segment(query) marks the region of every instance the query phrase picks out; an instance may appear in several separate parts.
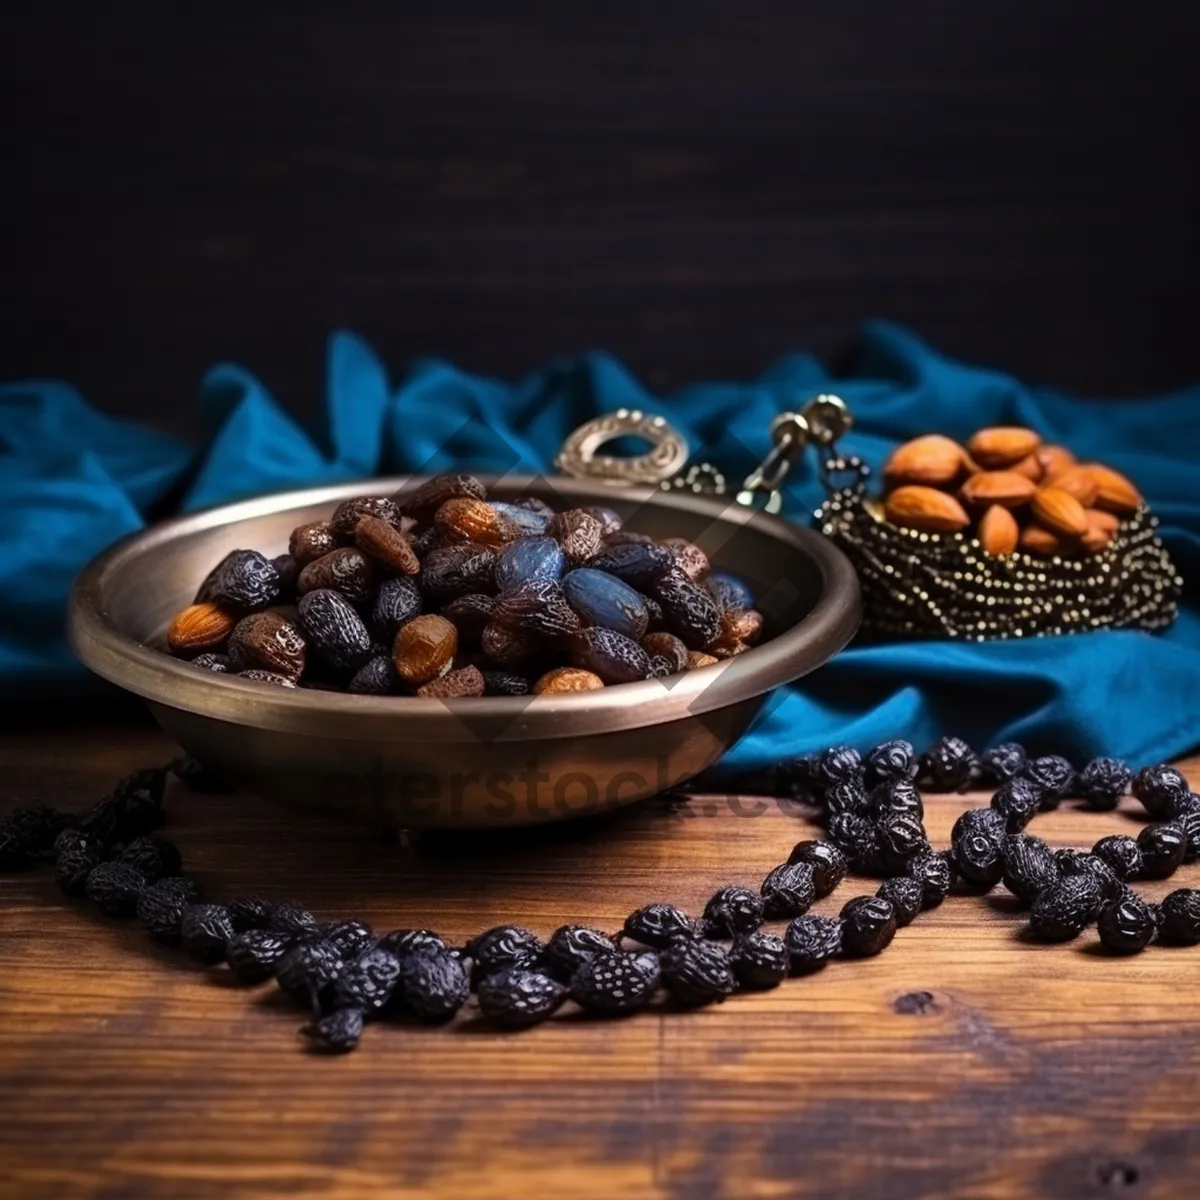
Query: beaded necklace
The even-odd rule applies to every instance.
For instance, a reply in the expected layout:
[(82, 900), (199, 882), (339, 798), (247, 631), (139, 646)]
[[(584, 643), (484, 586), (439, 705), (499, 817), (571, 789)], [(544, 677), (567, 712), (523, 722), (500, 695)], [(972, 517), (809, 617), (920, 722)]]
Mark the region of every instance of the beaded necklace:
[[(474, 992), (481, 1015), (497, 1029), (521, 1029), (546, 1020), (569, 1000), (594, 1017), (618, 1017), (643, 1009), (664, 988), (677, 1008), (695, 1008), (818, 970), (832, 958), (877, 956), (918, 914), (943, 902), (955, 886), (979, 894), (1001, 883), (1027, 908), (1029, 936), (1042, 941), (1069, 941), (1095, 922), (1101, 943), (1112, 954), (1138, 953), (1154, 942), (1200, 944), (1200, 890), (1177, 888), (1156, 905), (1135, 893), (1131, 881), (1168, 878), (1182, 863), (1200, 857), (1200, 802), (1179, 770), (1162, 764), (1134, 772), (1117, 758), (1096, 758), (1078, 772), (1061, 756), (1030, 758), (1016, 742), (997, 746), (978, 757), (962, 739), (948, 737), (919, 757), (903, 739), (884, 742), (864, 756), (847, 745), (781, 764), (768, 775), (773, 794), (810, 804), (827, 837), (802, 841), (755, 888), (726, 885), (713, 894), (698, 920), (667, 903), (651, 903), (633, 912), (615, 936), (582, 926), (563, 926), (546, 942), (518, 926), (497, 926), (454, 948), (430, 930), (398, 930), (379, 936), (360, 920), (321, 924), (304, 906), (246, 895), (224, 903), (205, 902), (177, 847), (152, 833), (162, 823), (166, 779), (172, 772), (195, 792), (226, 789), (193, 758), (132, 773), (88, 811), (72, 816), (48, 807), (17, 809), (0, 819), (0, 871), (50, 862), (63, 893), (85, 896), (110, 918), (136, 918), (157, 941), (182, 947), (199, 963), (223, 967), (247, 987), (271, 980), (312, 1016), (303, 1031), (316, 1049), (342, 1053), (357, 1047), (366, 1022), (382, 1018), (437, 1023), (452, 1019)], [(1137, 837), (1106, 835), (1088, 851), (1057, 850), (1024, 831), (1036, 815), (1076, 796), (1098, 811), (1111, 810), (1130, 789), (1152, 819)], [(949, 848), (935, 851), (925, 832), (922, 792), (964, 791), (980, 784), (995, 787), (990, 806), (963, 812), (954, 827)], [(875, 893), (848, 899), (836, 918), (813, 915), (809, 906), (836, 890), (850, 871), (883, 878)], [(760, 928), (773, 919), (789, 922), (781, 935)]]

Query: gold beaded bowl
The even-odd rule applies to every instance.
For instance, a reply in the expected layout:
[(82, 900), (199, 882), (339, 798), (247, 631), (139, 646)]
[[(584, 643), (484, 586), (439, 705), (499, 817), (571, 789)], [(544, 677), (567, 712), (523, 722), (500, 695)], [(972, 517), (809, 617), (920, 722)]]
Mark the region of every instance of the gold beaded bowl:
[(604, 811), (647, 797), (693, 777), (710, 765), (744, 733), (772, 690), (821, 666), (851, 639), (862, 615), (858, 581), (849, 560), (824, 537), (731, 502), (645, 488), (620, 488), (570, 479), (515, 477), (485, 481), (494, 500), (536, 495), (560, 509), (601, 503), (618, 511), (628, 528), (657, 537), (682, 536), (704, 548), (715, 566), (747, 581), (766, 620), (766, 641), (735, 658), (666, 679), (654, 679), (577, 694), (448, 700), (354, 695), (302, 689), (285, 689), (198, 669), (159, 650), (172, 615), (191, 601), (198, 584), (216, 562), (234, 548), (254, 548), (269, 556), (284, 552), (294, 527), (325, 518), (339, 502), (358, 495), (389, 494), (422, 481), (415, 477), (397, 477), (273, 495), (185, 516), (132, 535), (98, 556), (76, 579), (69, 606), (68, 631), (75, 654), (98, 675), (146, 699), (155, 718), (182, 746), (231, 783), (277, 802), (350, 820), (399, 827), (482, 827), (539, 823)]

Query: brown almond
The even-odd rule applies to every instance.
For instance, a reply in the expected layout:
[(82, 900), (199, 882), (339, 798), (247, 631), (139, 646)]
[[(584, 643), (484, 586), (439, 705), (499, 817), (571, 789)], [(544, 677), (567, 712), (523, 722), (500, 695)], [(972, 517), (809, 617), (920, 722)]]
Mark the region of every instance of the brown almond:
[(889, 487), (911, 484), (942, 486), (952, 484), (963, 474), (965, 465), (965, 452), (959, 444), (944, 435), (932, 434), (916, 438), (897, 447), (885, 463), (883, 470), (884, 480)]
[(1019, 542), (1020, 530), (1015, 518), (1009, 510), (999, 505), (992, 505), (979, 522), (978, 531), (979, 540), (986, 553), (998, 557), (1007, 557), (1016, 551)]
[(1047, 444), (1038, 447), (1035, 453), (1043, 472), (1044, 477), (1048, 480), (1057, 474), (1076, 464), (1077, 460), (1075, 455), (1067, 448), (1061, 445), (1053, 444)]
[(953, 496), (933, 488), (919, 485), (904, 485), (890, 493), (885, 502), (885, 513), (888, 520), (896, 525), (931, 533), (952, 533), (964, 529), (969, 523), (969, 518), (959, 502)]
[(1044, 470), (1038, 457), (1035, 453), (1027, 456), (1008, 469), (1013, 472), (1024, 476), (1035, 483), (1043, 482)]
[(172, 621), (167, 632), (167, 642), (171, 653), (179, 657), (190, 657), (205, 651), (213, 651), (225, 645), (239, 619), (214, 603), (207, 602), (190, 605), (179, 612)]
[(967, 479), (960, 490), (960, 496), (968, 503), (980, 506), (1001, 505), (1008, 508), (1017, 507), (1029, 502), (1038, 486), (1029, 478), (1014, 471), (983, 471)]
[(1086, 512), (1087, 528), (1081, 539), (1083, 545), (1090, 553), (1099, 553), (1107, 547), (1115, 536), (1118, 523), (1115, 515), (1096, 509), (1090, 509)]
[(910, 529), (918, 529), (923, 533), (957, 533), (971, 523), (960, 503), (952, 496), (933, 487), (924, 487), (918, 484), (907, 484), (891, 493), (882, 505), (889, 522)]
[(979, 430), (967, 443), (967, 449), (972, 458), (985, 469), (1002, 469), (1012, 466), (1036, 451), (1041, 442), (1040, 436), (1034, 431), (1021, 427), (992, 427)]
[(1065, 539), (1038, 524), (1031, 524), (1021, 531), (1019, 546), (1022, 551), (1041, 557), (1060, 557), (1068, 555), (1076, 549), (1076, 543), (1069, 539)]
[(1097, 485), (1097, 491), (1094, 507), (1120, 515), (1133, 515), (1142, 504), (1142, 498), (1136, 487), (1122, 474), (1102, 464), (1091, 464), (1090, 469)]
[(1031, 503), (1031, 509), (1036, 520), (1044, 527), (1061, 537), (1070, 538), (1079, 538), (1087, 531), (1087, 520), (1085, 508), (1076, 498), (1060, 488), (1052, 485), (1046, 485), (1036, 490)]
[(1098, 485), (1094, 472), (1090, 467), (1079, 465), (1072, 465), (1059, 472), (1048, 477), (1047, 482), (1053, 486), (1067, 492), (1080, 502), (1085, 508), (1091, 507), (1095, 502), (1098, 491)]

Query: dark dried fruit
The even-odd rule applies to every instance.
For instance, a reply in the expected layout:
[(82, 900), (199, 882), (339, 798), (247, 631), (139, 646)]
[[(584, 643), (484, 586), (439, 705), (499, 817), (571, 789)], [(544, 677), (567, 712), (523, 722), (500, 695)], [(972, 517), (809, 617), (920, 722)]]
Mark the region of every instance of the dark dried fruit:
[(191, 666), (217, 673), (231, 673), (232, 665), (227, 655), (205, 652), (190, 660)]
[(534, 969), (543, 949), (541, 941), (528, 930), (518, 926), (504, 925), (489, 929), (472, 941), (467, 951), (473, 961), (471, 981), (473, 987), (485, 977), (510, 969)]
[(737, 988), (728, 952), (718, 944), (698, 938), (676, 940), (663, 952), (660, 958), (663, 982), (677, 1002), (687, 1007), (696, 1007), (722, 1001)]
[(842, 948), (844, 953), (856, 957), (865, 957), (877, 955), (890, 944), (895, 935), (898, 924), (895, 908), (887, 899), (863, 896), (852, 899), (841, 910), (840, 917), (842, 928)]
[(1003, 871), (1000, 849), (1006, 826), (1003, 814), (994, 809), (981, 810), (969, 810), (958, 819), (952, 832), (952, 863), (956, 873), (973, 885), (990, 888), (1000, 881)]
[(63, 849), (58, 855), (55, 862), (55, 881), (65, 895), (80, 895), (84, 893), (88, 878), (94, 868), (100, 864), (102, 857), (99, 845), (89, 840), (81, 844), (74, 844)]
[(951, 833), (952, 842), (969, 833), (981, 832), (999, 842), (1007, 832), (1006, 818), (1003, 814), (992, 808), (966, 810), (956, 820)]
[(871, 803), (861, 779), (856, 777), (832, 784), (824, 793), (824, 806), (829, 818), (845, 812), (862, 817), (871, 817)]
[(1170, 892), (1159, 904), (1159, 924), (1162, 940), (1166, 943), (1176, 945), (1194, 945), (1200, 942), (1200, 891), (1188, 888), (1182, 888)]
[(400, 679), (390, 654), (373, 657), (356, 671), (347, 685), (347, 691), (352, 694), (365, 695), (391, 695), (396, 693), (400, 686)]
[(202, 583), (193, 603), (217, 603), (229, 611), (243, 614), (266, 608), (279, 599), (281, 584), (278, 571), (270, 560), (255, 550), (234, 550), (224, 558)]
[(192, 957), (202, 962), (212, 964), (224, 961), (228, 945), (236, 934), (226, 905), (198, 903), (188, 906), (184, 911), (180, 927), (181, 939), (184, 947)]
[(293, 936), (267, 929), (251, 928), (236, 934), (229, 942), (226, 949), (226, 960), (233, 974), (242, 982), (248, 984), (262, 983), (271, 978), (277, 966), (293, 943)]
[(367, 1016), (380, 1012), (390, 1000), (400, 974), (401, 959), (389, 949), (375, 946), (360, 952), (357, 957), (351, 958), (333, 982), (330, 1001), (334, 1008), (352, 1007), (360, 1009)]
[(591, 560), (589, 565), (598, 570), (604, 571), (640, 590), (646, 590), (676, 565), (675, 555), (666, 547), (651, 542), (643, 543), (607, 544), (603, 552)]
[(345, 547), (354, 542), (359, 522), (365, 517), (376, 518), (398, 528), (401, 522), (401, 512), (394, 499), (385, 497), (365, 496), (350, 499), (341, 503), (334, 511), (330, 520), (331, 529), (336, 540)]
[(448, 546), (440, 546), (430, 550), (424, 561), (419, 580), (422, 589), (428, 596), (445, 601), (469, 593), (490, 593), (494, 591), (493, 573), (496, 557), (493, 549), (473, 543), (456, 543)]
[(658, 632), (645, 635), (642, 640), (642, 646), (651, 657), (653, 663), (654, 658), (659, 657), (666, 659), (670, 669), (669, 674), (685, 671), (688, 665), (688, 649), (681, 639), (667, 632)]
[(1183, 861), (1187, 863), (1196, 860), (1200, 855), (1200, 808), (1187, 812), (1173, 821), (1183, 832), (1187, 843)]
[(482, 499), (486, 498), (486, 487), (476, 478), (468, 474), (437, 475), (406, 494), (402, 491), (393, 498), (399, 506), (402, 513), (423, 522), (431, 519), (438, 508), (448, 500), (458, 497)]
[(485, 686), (484, 694), (488, 696), (518, 696), (530, 694), (530, 680), (525, 676), (515, 672), (496, 669), (484, 669), (482, 673)]
[(883, 780), (871, 790), (868, 800), (868, 814), (878, 821), (895, 814), (908, 814), (921, 821), (924, 815), (923, 801), (919, 791), (911, 779), (904, 777)]
[(600, 931), (583, 926), (567, 925), (556, 930), (547, 943), (540, 959), (539, 966), (564, 983), (569, 983), (580, 967), (598, 954), (616, 953), (617, 949), (612, 939)]
[(842, 923), (835, 919), (811, 914), (791, 920), (785, 932), (784, 938), (790, 957), (792, 974), (803, 974), (819, 969), (831, 958), (840, 952), (842, 944)]
[(826, 749), (817, 759), (814, 769), (814, 777), (822, 786), (827, 788), (844, 781), (853, 781), (860, 782), (863, 778), (863, 765), (861, 755), (852, 747), (845, 745), (838, 745)]
[(102, 912), (109, 916), (120, 918), (132, 917), (136, 914), (139, 896), (146, 885), (146, 879), (136, 867), (116, 862), (102, 862), (95, 866), (87, 877), (85, 888), (87, 898), (97, 905)]
[(544, 504), (542, 508), (530, 508), (527, 497), (526, 503), (509, 503), (498, 501), (491, 502), (491, 506), (513, 526), (520, 537), (544, 536), (547, 532), (554, 511)]
[(292, 902), (282, 902), (274, 906), (271, 913), (270, 924), (271, 929), (298, 937), (306, 937), (315, 934), (319, 927), (316, 917), (305, 908)]
[(650, 676), (650, 657), (639, 643), (610, 629), (598, 627), (591, 627), (580, 630), (570, 638), (570, 654), (573, 665), (592, 672), (609, 685), (640, 681)]
[(777, 986), (790, 974), (790, 955), (783, 938), (773, 934), (757, 932), (736, 938), (730, 953), (730, 962), (734, 975), (743, 988), (765, 989)]
[(442, 614), (445, 618), (453, 622), (459, 632), (460, 644), (464, 640), (472, 641), (478, 639), (487, 625), (492, 619), (495, 605), (495, 598), (481, 593), (469, 593), (455, 599), (443, 607)]
[(392, 650), (393, 664), (401, 680), (410, 687), (416, 688), (437, 678), (449, 670), (458, 647), (457, 631), (451, 622), (437, 614), (423, 614), (406, 623), (398, 632)]
[(1157, 936), (1158, 928), (1154, 908), (1135, 895), (1128, 894), (1105, 905), (1098, 918), (1098, 929), (1100, 940), (1104, 947), (1114, 953), (1129, 954), (1140, 952)]
[(567, 988), (551, 976), (529, 969), (511, 968), (488, 976), (478, 984), (477, 997), (482, 1015), (497, 1028), (512, 1030), (527, 1028), (546, 1019), (560, 1007), (567, 997)]
[(434, 514), (434, 525), (441, 540), (447, 544), (458, 542), (472, 542), (498, 549), (518, 536), (519, 528), (497, 507), (482, 500), (469, 497), (457, 497), (444, 502)]
[(382, 580), (374, 599), (371, 615), (371, 630), (380, 641), (387, 645), (391, 645), (399, 628), (421, 613), (423, 603), (420, 589), (416, 581), (407, 577)]
[(1088, 924), (1096, 918), (1103, 903), (1100, 885), (1090, 873), (1064, 876), (1035, 899), (1030, 914), (1029, 930), (1031, 935), (1039, 940), (1056, 942), (1069, 940), (1079, 935)]
[(1078, 776), (1077, 791), (1095, 809), (1102, 811), (1112, 810), (1127, 791), (1132, 777), (1132, 772), (1124, 760), (1108, 757), (1099, 757), (1088, 763)]
[(311, 1040), (315, 1049), (330, 1053), (346, 1053), (355, 1049), (361, 1038), (364, 1022), (364, 1014), (360, 1009), (351, 1007), (338, 1009), (303, 1028), (302, 1032)]
[(763, 881), (760, 888), (763, 904), (762, 913), (767, 919), (790, 918), (801, 915), (807, 911), (816, 897), (813, 866), (804, 862), (782, 864), (774, 868)]
[(378, 517), (366, 516), (359, 520), (354, 537), (356, 547), (382, 570), (396, 575), (416, 576), (421, 568), (421, 563), (408, 537), (392, 524)]
[(117, 861), (134, 866), (141, 871), (147, 883), (153, 883), (165, 876), (178, 876), (182, 869), (182, 858), (177, 846), (170, 842), (157, 837), (145, 836), (133, 840), (125, 846), (117, 857)]
[(596, 955), (580, 966), (571, 980), (570, 997), (589, 1015), (612, 1017), (627, 1015), (643, 1008), (653, 996), (660, 983), (661, 973), (658, 956), (650, 952), (632, 953), (615, 951)]
[(338, 544), (331, 524), (326, 521), (309, 523), (299, 526), (292, 532), (289, 542), (289, 552), (301, 568), (335, 550)]
[(530, 635), (515, 631), (491, 622), (484, 630), (480, 638), (481, 649), (487, 658), (500, 667), (516, 668), (521, 667), (529, 668), (543, 650), (540, 640)]
[(239, 673), (236, 677), (254, 682), (266, 684), (286, 689), (294, 689), (298, 686), (292, 678), (273, 672), (260, 669), (252, 669)]
[(980, 757), (979, 765), (983, 777), (993, 783), (999, 785), (1019, 774), (1026, 766), (1027, 756), (1024, 748), (1020, 743), (1010, 742), (1000, 744), (985, 751)]
[(707, 555), (694, 543), (680, 537), (669, 537), (662, 540), (661, 545), (665, 547), (674, 555), (676, 567), (695, 583), (702, 583), (710, 573), (711, 565)]
[(835, 845), (829, 842), (816, 840), (807, 840), (795, 844), (787, 861), (793, 864), (802, 863), (811, 867), (812, 871), (815, 899), (820, 899), (830, 894), (846, 876), (850, 865), (845, 854)]
[(657, 949), (664, 949), (676, 939), (696, 936), (695, 922), (675, 906), (663, 903), (653, 903), (637, 910), (627, 917), (620, 936)]
[(1039, 894), (1058, 880), (1062, 872), (1053, 850), (1041, 839), (1020, 833), (1007, 835), (1003, 840), (1000, 847), (1004, 886), (1016, 897), (1031, 904)]
[(1182, 863), (1188, 848), (1188, 838), (1182, 827), (1174, 823), (1162, 823), (1144, 827), (1137, 840), (1143, 858), (1143, 873), (1145, 877), (1158, 879), (1170, 876)]
[[(20, 807), (10, 811), (4, 818), (4, 825), (16, 839), (25, 855), (32, 859), (47, 861), (55, 857), (57, 837), (69, 826), (71, 819), (64, 814), (48, 806)], [(157, 796), (161, 800), (161, 788)]]
[(566, 638), (582, 629), (581, 619), (568, 601), (562, 586), (554, 580), (534, 579), (518, 585), (501, 593), (496, 600), (493, 612), (493, 622), (499, 626), (523, 635), (553, 640)]
[(1145, 808), (1148, 814), (1155, 819), (1165, 819), (1172, 815), (1175, 802), (1189, 793), (1189, 787), (1186, 778), (1176, 768), (1165, 765), (1145, 767), (1133, 779), (1132, 792)]
[(875, 826), (875, 845), (880, 864), (885, 872), (892, 874), (901, 874), (905, 872), (910, 861), (921, 854), (929, 852), (930, 846), (920, 817), (912, 813), (895, 813), (878, 821)]
[(1101, 889), (1102, 898), (1106, 901), (1120, 898), (1128, 890), (1122, 878), (1118, 876), (1105, 860), (1093, 854), (1079, 852), (1071, 850), (1059, 850), (1055, 855), (1056, 862), (1062, 875), (1090, 875)]
[(136, 917), (148, 933), (157, 940), (169, 944), (178, 944), (184, 912), (189, 905), (199, 899), (199, 892), (192, 881), (182, 877), (168, 877), (148, 886), (138, 896), (136, 907)]
[(377, 944), (391, 950), (402, 958), (408, 955), (424, 951), (439, 952), (446, 951), (448, 948), (442, 938), (434, 932), (426, 929), (397, 929), (389, 932), (380, 937)]
[(724, 886), (714, 893), (707, 903), (702, 916), (702, 932), (709, 937), (731, 937), (756, 930), (763, 920), (764, 908), (764, 897), (757, 892), (739, 886)]
[(293, 604), (298, 596), (297, 586), (301, 566), (291, 554), (281, 554), (271, 559), (272, 564), (278, 573), (280, 582), (279, 604)]
[(551, 518), (546, 532), (558, 541), (570, 565), (579, 565), (592, 558), (601, 551), (603, 539), (603, 526), (594, 516), (582, 509), (571, 509), (556, 514)]
[(879, 744), (870, 751), (863, 762), (867, 783), (872, 786), (889, 781), (910, 781), (916, 776), (917, 762), (913, 746), (908, 741), (901, 739), (894, 739)]
[[(407, 1011), (418, 1020), (428, 1023), (440, 1023), (452, 1019), (470, 995), (468, 978), (459, 959), (445, 947), (409, 938), (407, 952), (396, 950), (401, 956), (399, 977), (395, 991)], [(412, 935), (429, 933), (418, 930), (399, 932)]]
[(297, 582), (297, 589), (301, 595), (320, 590), (331, 590), (344, 596), (351, 604), (362, 605), (371, 599), (375, 581), (375, 571), (370, 560), (359, 549), (352, 547), (342, 547), (305, 566), (301, 572)]
[(277, 611), (267, 611), (247, 616), (237, 623), (229, 640), (227, 653), (234, 670), (240, 672), (256, 669), (268, 670), (298, 681), (304, 671), (307, 655), (307, 646), (300, 628)]
[(348, 961), (376, 943), (376, 939), (371, 926), (367, 923), (355, 920), (348, 920), (320, 928), (320, 936), (334, 945)]
[(661, 605), (667, 626), (692, 650), (707, 650), (719, 641), (723, 630), (720, 610), (710, 594), (678, 569), (672, 569), (652, 585), (653, 598)]
[(309, 592), (301, 597), (298, 608), (299, 622), (313, 652), (330, 666), (339, 671), (354, 672), (370, 658), (371, 640), (368, 630), (350, 602), (339, 592), (321, 589)]
[(1042, 810), (1047, 810), (1056, 806), (1058, 802), (1074, 789), (1076, 777), (1074, 769), (1068, 760), (1060, 756), (1050, 755), (1029, 760), (1020, 775), (1036, 785), (1039, 790)]
[(1038, 812), (1042, 803), (1042, 795), (1038, 787), (1025, 777), (1015, 776), (1000, 785), (991, 802), (992, 809), (1001, 814), (1005, 819), (1007, 829), (1011, 832), (1020, 832)]
[(908, 874), (885, 879), (876, 892), (877, 897), (890, 903), (894, 910), (898, 927), (902, 928), (911, 923), (920, 912), (923, 906), (923, 885)]
[[(589, 567), (581, 567), (570, 571), (562, 579), (561, 586), (564, 597), (585, 624), (611, 629), (638, 642), (645, 636), (648, 624), (648, 615), (643, 598), (634, 588), (612, 575)], [(686, 663), (686, 647), (683, 658)]]
[(1142, 873), (1143, 865), (1141, 850), (1135, 838), (1124, 835), (1111, 835), (1097, 840), (1091, 852), (1106, 863), (1121, 880), (1137, 879)]
[(853, 867), (863, 873), (873, 874), (879, 866), (875, 823), (863, 817), (850, 813), (840, 813), (830, 819), (827, 828), (829, 839), (844, 852)]
[(953, 884), (955, 874), (948, 852), (944, 851), (920, 855), (909, 864), (908, 874), (922, 886), (923, 896), (922, 900), (923, 908), (928, 909), (941, 904), (948, 894)]
[(559, 543), (552, 537), (546, 536), (521, 537), (507, 546), (497, 556), (493, 574), (495, 585), (501, 591), (532, 581), (559, 582), (566, 567), (566, 558)]
[(929, 790), (943, 792), (964, 791), (970, 786), (978, 765), (977, 757), (966, 742), (957, 737), (943, 737), (921, 757), (919, 772), (919, 778)]
[(344, 957), (334, 944), (319, 938), (311, 938), (298, 943), (289, 950), (278, 963), (275, 974), (276, 981), (281, 990), (298, 1004), (316, 1011), (330, 993), (332, 984), (344, 967)]

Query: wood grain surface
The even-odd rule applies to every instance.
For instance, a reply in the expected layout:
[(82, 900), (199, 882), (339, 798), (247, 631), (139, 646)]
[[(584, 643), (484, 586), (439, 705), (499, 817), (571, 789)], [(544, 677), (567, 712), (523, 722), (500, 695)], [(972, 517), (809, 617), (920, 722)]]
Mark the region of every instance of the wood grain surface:
[(223, 358), (244, 362), (291, 408), (311, 418), (322, 404), (324, 336), (338, 325), (361, 330), (399, 376), (418, 356), (445, 355), (470, 370), (516, 377), (553, 356), (599, 347), (616, 353), (656, 390), (703, 378), (752, 378), (780, 354), (808, 348), (840, 358), (863, 318), (888, 317), (909, 324), (948, 353), (1087, 394), (1134, 394), (1194, 381), (1200, 209), (1200, 80), (1194, 67), (1200, 5), (1079, 0), (814, 0), (585, 5), (540, 0), (313, 4), (65, 2), (3, 6), (0, 43), (10, 48), (0, 80), (5, 185), (0, 191), (0, 379), (65, 376), (104, 408), (189, 428), (200, 375)]
[[(1154, 949), (1131, 961), (1101, 955), (1093, 931), (1065, 947), (1028, 945), (1006, 896), (956, 896), (903, 932), (878, 960), (834, 963), (818, 975), (697, 1013), (651, 1012), (619, 1023), (592, 1023), (564, 1011), (550, 1023), (515, 1036), (492, 1033), (468, 1009), (447, 1029), (371, 1026), (356, 1054), (332, 1060), (306, 1053), (296, 1014), (267, 987), (247, 990), (152, 943), (132, 924), (107, 920), (61, 896), (45, 871), (0, 878), (0, 1192), (22, 1198), (206, 1196), (399, 1197), (861, 1197), (868, 1200), (1194, 1197), (1200, 1146), (1193, 1091), (1200, 1064), (1200, 951)], [(424, 925), (457, 940), (504, 919), (547, 933), (563, 921), (617, 928), (627, 910), (654, 898), (669, 899), (695, 911), (721, 882), (756, 882), (813, 828), (772, 801), (712, 796), (649, 803), (603, 821), (501, 835), (417, 837), (391, 845), (369, 831), (293, 816), (243, 795), (193, 796), (172, 783), (167, 830), (211, 895), (253, 890), (305, 900), (323, 916), (356, 915), (381, 928)], [(90, 725), (67, 730), (27, 728), (0, 736), (4, 801), (84, 805), (123, 771), (170, 755), (165, 737), (142, 724)], [(1138, 830), (1136, 811), (1083, 815), (1070, 804), (1034, 824), (1053, 843), (1086, 845), (1105, 832)], [(927, 821), (934, 840), (945, 841), (955, 814), (980, 798), (932, 798)], [(852, 893), (850, 880), (817, 909), (832, 912)], [(1200, 865), (1146, 891), (1196, 882)]]

